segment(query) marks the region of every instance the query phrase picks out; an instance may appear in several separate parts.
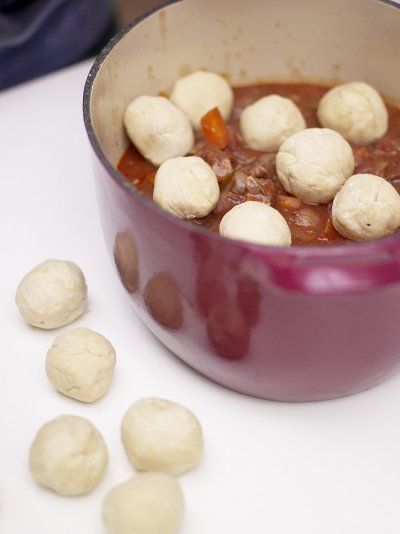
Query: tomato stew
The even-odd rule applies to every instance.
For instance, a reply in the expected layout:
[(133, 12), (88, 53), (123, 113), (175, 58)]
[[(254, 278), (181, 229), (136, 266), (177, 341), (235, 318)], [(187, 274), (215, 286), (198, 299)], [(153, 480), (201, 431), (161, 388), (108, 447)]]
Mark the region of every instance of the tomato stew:
[[(219, 202), (213, 212), (205, 218), (188, 221), (193, 224), (201, 225), (212, 231), (218, 231), (220, 221), (225, 213), (237, 204), (250, 200), (263, 202), (276, 208), (285, 218), (290, 228), (294, 245), (326, 245), (343, 243), (348, 241), (335, 231), (331, 218), (331, 205), (314, 205), (308, 204), (286, 193), (280, 184), (275, 171), (275, 153), (256, 151), (247, 147), (241, 138), (239, 132), (239, 118), (242, 110), (260, 98), (270, 94), (277, 94), (290, 98), (301, 110), (309, 127), (319, 126), (316, 114), (319, 101), (329, 87), (309, 84), (264, 84), (253, 86), (236, 88), (234, 110), (225, 131), (219, 132), (214, 129), (218, 127), (219, 117), (214, 110), (205, 116), (206, 123), (202, 125), (202, 132), (196, 133), (196, 143), (191, 154), (200, 156), (211, 165), (218, 178), (221, 191)], [(387, 104), (389, 112), (389, 131), (378, 143), (363, 147), (353, 146), (356, 165), (354, 173), (369, 173), (381, 176), (393, 184), (400, 193), (400, 109)], [(118, 170), (143, 194), (152, 198), (156, 168), (142, 157), (131, 144), (119, 161)]]

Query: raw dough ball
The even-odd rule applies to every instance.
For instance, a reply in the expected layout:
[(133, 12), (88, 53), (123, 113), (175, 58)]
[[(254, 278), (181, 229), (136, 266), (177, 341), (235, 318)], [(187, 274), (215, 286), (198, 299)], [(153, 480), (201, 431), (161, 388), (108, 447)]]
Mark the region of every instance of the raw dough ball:
[(30, 449), (29, 465), (32, 474), (38, 483), (62, 495), (72, 496), (86, 494), (92, 491), (100, 482), (108, 462), (108, 456), (106, 446), (100, 433), (86, 418), (70, 415), (61, 415), (42, 426), (35, 438)]
[(152, 96), (140, 96), (128, 105), (124, 117), (125, 127), (132, 142), (143, 156), (157, 166), (168, 159), (179, 156), (183, 156), (190, 151), (194, 143), (193, 131), (189, 121), (185, 114), (164, 97)]
[(357, 241), (367, 240), (390, 235), (400, 227), (400, 196), (393, 186), (381, 177), (369, 174), (357, 174), (348, 179), (345, 184), (336, 196), (333, 203), (332, 214), (333, 223), (337, 231), (345, 237)]
[(225, 214), (221, 221), (219, 229), (220, 234), (228, 238), (251, 242), (259, 244), (275, 246), (291, 246), (291, 232), (283, 216), (275, 209), (263, 203), (254, 201), (248, 201), (234, 207)]
[(87, 289), (84, 276), (78, 266), (74, 262), (49, 259), (40, 264), (27, 274), (19, 284), (16, 294), (16, 303), (25, 321), (33, 326), (45, 329), (54, 329), (70, 323), (80, 316), (85, 311), (87, 300)]
[(386, 133), (388, 126), (388, 113), (382, 98), (376, 90), (367, 84), (362, 82), (352, 82), (335, 87), (327, 92), (321, 100), (318, 109), (318, 118), (320, 122), (324, 127), (333, 129), (341, 134), (349, 141), (359, 145), (368, 144), (378, 140)]
[(212, 72), (198, 71), (178, 80), (175, 85), (170, 97), (172, 102), (179, 108), (186, 113), (195, 128), (200, 128), (200, 122), (203, 116), (209, 111), (218, 106), (220, 113), (226, 121), (229, 117), (233, 107), (234, 98), (232, 89), (228, 82), (221, 76)]
[(205, 217), (213, 210), (219, 199), (220, 191), (217, 178), (213, 170), (202, 158), (195, 156), (181, 157), (168, 160), (161, 165), (156, 174), (155, 178), (153, 198), (154, 202), (167, 211), (183, 219), (189, 219)]
[(115, 364), (115, 350), (109, 341), (99, 333), (86, 328), (76, 328), (57, 337), (47, 354), (46, 365), (47, 376), (52, 384), (58, 391), (75, 399), (85, 402), (92, 402), (103, 396), (108, 390), (112, 382)]
[(103, 518), (108, 534), (175, 534), (178, 530), (181, 523), (184, 509), (184, 500), (178, 481), (167, 474), (149, 472), (138, 474), (126, 482), (113, 488), (106, 497), (103, 504)]
[(257, 150), (267, 150), (274, 151), (278, 150), (283, 141), (291, 135), (306, 128), (306, 123), (300, 111), (297, 107), (290, 99), (275, 95), (270, 95), (262, 98), (245, 108), (242, 113), (240, 119), (240, 127), (241, 133), (244, 139), (249, 146)]
[(191, 411), (180, 405), (170, 401), (157, 398), (144, 398), (134, 403), (127, 411), (123, 419), (121, 427), (121, 436), (127, 454), (134, 467), (139, 470), (157, 471), (176, 475), (194, 468), (200, 461), (203, 450), (203, 440), (202, 431), (199, 421)]
[(316, 128), (301, 131), (289, 137), (281, 146), (276, 158), (276, 167), (278, 176), (285, 190), (306, 202), (325, 204), (332, 200), (344, 183), (346, 179), (350, 177), (354, 169), (354, 158), (352, 150), (349, 144), (343, 137), (333, 130)]

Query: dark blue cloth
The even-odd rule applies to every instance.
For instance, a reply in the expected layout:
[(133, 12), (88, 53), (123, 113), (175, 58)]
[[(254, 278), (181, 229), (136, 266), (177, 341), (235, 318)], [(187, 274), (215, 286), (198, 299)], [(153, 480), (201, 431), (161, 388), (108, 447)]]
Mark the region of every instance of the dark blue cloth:
[(0, 89), (19, 83), (69, 64), (82, 58), (98, 43), (111, 27), (112, 20), (109, 0), (0, 0)]

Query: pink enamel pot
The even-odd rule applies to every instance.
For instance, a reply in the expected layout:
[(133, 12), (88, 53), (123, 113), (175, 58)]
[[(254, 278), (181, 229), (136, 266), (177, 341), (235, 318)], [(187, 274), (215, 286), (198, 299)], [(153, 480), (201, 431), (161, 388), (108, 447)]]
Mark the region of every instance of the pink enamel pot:
[(398, 96), (400, 64), (400, 11), (395, 3), (376, 0), (232, 0), (223, 3), (212, 0), (173, 1), (137, 20), (114, 37), (96, 61), (88, 77), (84, 95), (84, 119), (94, 155), (99, 204), (107, 246), (116, 263), (117, 270), (138, 314), (150, 329), (173, 353), (199, 372), (225, 386), (254, 396), (285, 401), (304, 401), (328, 399), (356, 393), (376, 385), (394, 373), (400, 365), (400, 235), (366, 243), (326, 248), (308, 247), (277, 248), (256, 246), (226, 239), (168, 215), (137, 193), (116, 170), (116, 165), (128, 142), (121, 121), (126, 104), (138, 95), (169, 91), (177, 77), (201, 67), (226, 74), (234, 86), (265, 80), (334, 82), (365, 79), (393, 100)]

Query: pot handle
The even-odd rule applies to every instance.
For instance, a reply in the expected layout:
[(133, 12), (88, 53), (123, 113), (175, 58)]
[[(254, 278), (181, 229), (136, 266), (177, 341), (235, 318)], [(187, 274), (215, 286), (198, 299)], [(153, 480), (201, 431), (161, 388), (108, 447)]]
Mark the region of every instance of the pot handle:
[(365, 292), (380, 289), (400, 283), (400, 239), (397, 246), (376, 249), (377, 244), (373, 244), (370, 250), (366, 253), (365, 249), (355, 252), (354, 249), (347, 254), (345, 248), (339, 249), (337, 253), (332, 250), (327, 254), (317, 255), (313, 257), (302, 253), (270, 255), (261, 262), (259, 257), (250, 259), (250, 263), (244, 260), (246, 274), (272, 292), (295, 293), (313, 295), (333, 295)]

